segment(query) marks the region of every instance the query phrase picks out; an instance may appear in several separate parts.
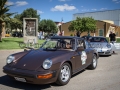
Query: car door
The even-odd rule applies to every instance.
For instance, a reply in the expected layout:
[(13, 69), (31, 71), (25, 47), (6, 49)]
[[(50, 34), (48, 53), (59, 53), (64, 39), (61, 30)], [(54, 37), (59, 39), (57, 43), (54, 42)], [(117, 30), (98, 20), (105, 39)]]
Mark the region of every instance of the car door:
[(93, 56), (94, 49), (89, 47), (89, 42), (85, 41), (84, 42), (85, 46), (85, 50), (87, 53), (87, 64), (89, 65), (91, 63)]
[(77, 44), (77, 48), (76, 53), (77, 53), (75, 65), (76, 65), (76, 70), (80, 70), (85, 68), (88, 64), (90, 61), (89, 59), (90, 55), (89, 56), (90, 53), (88, 49), (86, 49), (84, 41), (80, 39), (77, 39), (77, 43), (75, 44)]

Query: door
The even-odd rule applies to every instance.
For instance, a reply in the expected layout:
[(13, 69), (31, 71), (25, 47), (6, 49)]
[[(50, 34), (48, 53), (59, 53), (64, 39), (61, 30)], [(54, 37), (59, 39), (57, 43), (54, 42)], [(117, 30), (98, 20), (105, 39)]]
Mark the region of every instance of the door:
[(84, 69), (87, 65), (88, 62), (87, 59), (89, 57), (89, 53), (86, 49), (84, 41), (80, 39), (78, 39), (77, 42), (77, 49), (75, 55), (76, 53), (76, 59), (74, 60), (76, 60), (75, 64), (76, 66), (76, 70), (80, 70)]

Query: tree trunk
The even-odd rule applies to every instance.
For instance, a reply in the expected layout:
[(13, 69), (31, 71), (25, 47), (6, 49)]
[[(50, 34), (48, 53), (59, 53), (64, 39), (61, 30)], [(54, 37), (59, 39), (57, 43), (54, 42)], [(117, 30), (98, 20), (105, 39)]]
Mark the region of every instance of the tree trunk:
[(1, 21), (0, 22), (0, 42), (2, 42), (2, 37), (5, 37), (5, 23)]
[(0, 22), (0, 42), (2, 42), (2, 22)]
[(2, 42), (2, 32), (0, 35), (0, 42)]

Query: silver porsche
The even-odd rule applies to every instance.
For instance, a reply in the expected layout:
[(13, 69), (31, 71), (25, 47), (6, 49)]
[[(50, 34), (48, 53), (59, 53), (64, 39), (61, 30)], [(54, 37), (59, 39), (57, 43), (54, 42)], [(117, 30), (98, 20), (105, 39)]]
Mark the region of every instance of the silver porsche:
[(109, 43), (105, 37), (90, 37), (88, 40), (88, 44), (89, 48), (93, 48), (97, 51), (99, 55), (112, 55), (112, 51), (113, 53), (112, 48), (112, 47), (110, 43)]

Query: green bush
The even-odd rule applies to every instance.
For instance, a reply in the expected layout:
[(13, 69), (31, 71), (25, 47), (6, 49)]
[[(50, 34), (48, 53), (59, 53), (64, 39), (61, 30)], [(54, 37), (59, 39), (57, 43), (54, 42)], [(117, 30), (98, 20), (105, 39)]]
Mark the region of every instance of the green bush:
[(73, 36), (73, 34), (70, 34), (70, 36)]

